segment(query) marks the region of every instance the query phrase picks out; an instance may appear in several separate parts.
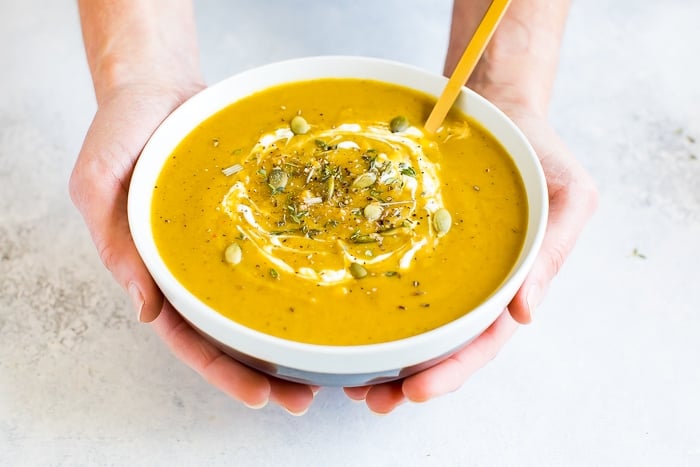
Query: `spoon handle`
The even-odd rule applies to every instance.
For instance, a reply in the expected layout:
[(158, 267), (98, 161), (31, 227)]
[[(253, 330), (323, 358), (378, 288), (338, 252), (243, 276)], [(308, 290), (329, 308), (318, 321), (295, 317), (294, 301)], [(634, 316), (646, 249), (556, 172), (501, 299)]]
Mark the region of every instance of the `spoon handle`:
[(511, 0), (493, 0), (470, 41), (431, 112), (424, 126), (427, 133), (435, 133), (438, 129), (455, 101), (462, 87), (466, 82), (476, 66), (487, 45), (510, 4)]

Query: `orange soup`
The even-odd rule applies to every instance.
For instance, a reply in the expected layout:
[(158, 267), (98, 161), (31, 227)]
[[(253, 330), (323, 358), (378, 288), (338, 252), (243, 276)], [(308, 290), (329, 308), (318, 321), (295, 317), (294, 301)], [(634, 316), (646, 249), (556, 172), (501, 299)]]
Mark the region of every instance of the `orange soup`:
[(264, 333), (295, 341), (331, 345), (357, 345), (392, 341), (428, 331), (468, 313), (496, 290), (513, 267), (524, 242), (528, 210), (522, 179), (509, 155), (485, 129), (459, 112), (452, 111), (436, 135), (427, 135), (422, 125), (435, 100), (410, 89), (375, 81), (352, 79), (322, 79), (281, 85), (244, 98), (212, 116), (187, 135), (166, 162), (156, 185), (152, 208), (152, 223), (156, 244), (169, 269), (190, 292), (227, 318)]

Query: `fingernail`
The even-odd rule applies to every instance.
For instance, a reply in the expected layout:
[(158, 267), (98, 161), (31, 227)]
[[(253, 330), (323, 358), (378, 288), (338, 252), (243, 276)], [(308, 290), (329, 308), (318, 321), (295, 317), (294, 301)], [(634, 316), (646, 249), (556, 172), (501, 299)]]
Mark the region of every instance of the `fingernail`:
[(541, 299), (541, 288), (536, 284), (531, 286), (527, 294), (527, 298), (526, 299), (530, 316), (531, 320), (535, 310), (540, 303)]
[(260, 403), (256, 404), (251, 404), (244, 402), (242, 403), (246, 406), (251, 409), (258, 410), (264, 408), (268, 403), (268, 399), (266, 399)]
[(290, 414), (294, 416), (302, 416), (306, 414), (308, 412), (309, 408), (310, 407), (307, 407), (302, 410), (298, 412), (295, 412), (291, 410), (288, 408), (284, 407), (285, 410)]
[(130, 282), (128, 286), (128, 293), (130, 297), (134, 307), (137, 313), (137, 319), (141, 322), (141, 316), (145, 302), (142, 294), (136, 283)]

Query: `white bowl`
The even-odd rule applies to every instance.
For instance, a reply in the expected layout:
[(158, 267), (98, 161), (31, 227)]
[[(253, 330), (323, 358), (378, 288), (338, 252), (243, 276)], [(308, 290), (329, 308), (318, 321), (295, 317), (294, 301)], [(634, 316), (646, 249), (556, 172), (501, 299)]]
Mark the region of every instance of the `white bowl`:
[(290, 341), (264, 334), (231, 321), (212, 309), (183, 287), (171, 273), (160, 256), (153, 238), (150, 213), (154, 185), (166, 160), (181, 140), (201, 122), (230, 104), (253, 93), (281, 83), (321, 78), (366, 78), (405, 86), (438, 97), (446, 82), (445, 78), (408, 65), (379, 59), (355, 57), (312, 57), (271, 64), (238, 74), (206, 89), (194, 96), (173, 112), (159, 127), (145, 147), (134, 170), (129, 192), (128, 209), (129, 222), (135, 244), (147, 267), (165, 296), (191, 325), (231, 356), (259, 370), (284, 379), (317, 385), (338, 386), (357, 386), (401, 378), (433, 365), (466, 345), (493, 323), (515, 294), (530, 269), (542, 242), (547, 218), (548, 200), (544, 175), (535, 152), (518, 128), (492, 104), (469, 89), (464, 87), (455, 105), (466, 114), (482, 124), (503, 146), (512, 157), (523, 179), (529, 207), (528, 224), (524, 245), (515, 265), (505, 281), (486, 301), (460, 318), (429, 332), (396, 341), (369, 345), (341, 346), (314, 345)]

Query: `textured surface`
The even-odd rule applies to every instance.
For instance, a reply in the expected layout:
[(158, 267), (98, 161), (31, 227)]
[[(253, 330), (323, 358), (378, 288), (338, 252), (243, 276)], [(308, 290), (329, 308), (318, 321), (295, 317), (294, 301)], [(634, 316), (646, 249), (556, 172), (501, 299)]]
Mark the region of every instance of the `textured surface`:
[[(127, 298), (100, 264), (83, 223), (67, 197), (67, 179), (95, 106), (82, 48), (75, 2), (65, 0), (49, 2), (0, 0), (0, 164), (0, 465), (429, 465), (569, 465), (700, 466), (700, 312), (700, 143), (700, 61), (700, 4), (694, 0), (574, 2), (551, 119), (598, 182), (602, 205), (552, 288), (533, 325), (522, 329), (494, 361), (455, 393), (426, 404), (401, 406), (391, 417), (377, 417), (336, 390), (322, 389), (308, 415), (298, 419), (273, 406), (254, 412), (227, 399), (170, 355), (148, 327), (137, 323)], [(315, 54), (353, 54), (386, 57), (440, 72), (448, 30), (450, 2), (389, 1), (327, 2), (246, 2), (197, 1), (197, 14), (205, 74), (211, 83), (246, 68), (278, 59)]]

